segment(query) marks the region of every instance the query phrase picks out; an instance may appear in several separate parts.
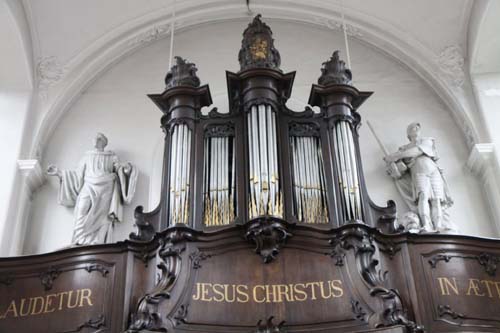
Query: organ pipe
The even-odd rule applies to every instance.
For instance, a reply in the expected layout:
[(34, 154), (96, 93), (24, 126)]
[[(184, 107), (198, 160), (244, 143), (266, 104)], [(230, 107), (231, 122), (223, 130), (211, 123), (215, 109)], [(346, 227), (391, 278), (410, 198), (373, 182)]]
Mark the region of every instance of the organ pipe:
[(179, 223), (188, 224), (189, 214), (190, 172), (192, 130), (185, 124), (175, 124), (173, 128), (171, 139), (172, 145), (172, 150), (170, 164), (170, 192), (169, 215), (170, 223), (175, 224)]
[(236, 207), (235, 167), (234, 136), (206, 136), (204, 140), (204, 190), (203, 188), (204, 208), (204, 225), (209, 227), (214, 226), (223, 226), (234, 222)]
[(362, 220), (362, 213), (359, 175), (352, 130), (349, 122), (342, 120), (336, 122), (332, 130), (332, 134), (334, 145), (334, 153), (337, 164), (337, 174), (341, 191), (342, 199), (342, 207), (346, 220)]
[(270, 105), (261, 104), (252, 106), (247, 115), (248, 136), (249, 170), (249, 185), (250, 191), (249, 206), (248, 210), (250, 218), (255, 218), (259, 216), (265, 216), (283, 217), (283, 211), (282, 192), (279, 183), (279, 175), (277, 151), (277, 143), (276, 116), (275, 112)]
[(314, 136), (294, 136), (293, 133), (290, 137), (290, 145), (293, 171), (292, 175), (293, 189), (294, 196), (293, 201), (294, 213), (299, 222), (308, 223), (328, 223), (328, 218), (325, 181), (325, 174), (323, 168), (323, 158), (321, 152), (321, 144), (319, 138)]

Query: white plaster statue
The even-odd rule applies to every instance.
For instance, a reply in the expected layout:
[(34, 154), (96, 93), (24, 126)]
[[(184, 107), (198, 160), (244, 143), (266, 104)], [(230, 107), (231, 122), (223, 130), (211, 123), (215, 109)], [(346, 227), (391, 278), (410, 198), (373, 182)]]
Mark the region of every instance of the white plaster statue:
[(74, 207), (74, 215), (75, 223), (72, 244), (77, 245), (99, 244), (112, 242), (112, 231), (114, 223), (122, 221), (122, 206), (131, 202), (135, 191), (138, 172), (130, 163), (120, 163), (117, 156), (114, 152), (104, 149), (107, 145), (108, 141), (105, 135), (98, 133), (95, 138), (95, 149), (87, 152), (80, 162), (77, 170), (59, 170), (55, 165), (49, 165), (46, 172), (50, 176), (57, 176), (60, 181), (59, 195), (58, 200), (59, 204), (69, 207)]
[(443, 171), (437, 164), (438, 156), (433, 138), (421, 136), (421, 124), (412, 122), (407, 129), (407, 136), (410, 143), (399, 148), (397, 152), (387, 155), (384, 159), (387, 163), (388, 174), (394, 178), (398, 189), (411, 211), (403, 216), (403, 223), (407, 229), (411, 231), (456, 233), (457, 231), (453, 224), (449, 221), (446, 210), (453, 204), (446, 181), (443, 175)]

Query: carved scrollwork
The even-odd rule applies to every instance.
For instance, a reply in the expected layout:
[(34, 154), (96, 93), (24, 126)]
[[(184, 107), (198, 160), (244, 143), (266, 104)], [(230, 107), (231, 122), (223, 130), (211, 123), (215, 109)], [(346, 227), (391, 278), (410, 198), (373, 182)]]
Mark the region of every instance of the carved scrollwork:
[(52, 289), (54, 280), (61, 274), (61, 271), (56, 268), (52, 267), (46, 271), (40, 274), (40, 278), (41, 282), (44, 287), (45, 291), (51, 290)]
[(500, 262), (500, 257), (487, 253), (481, 253), (481, 254), (477, 256), (477, 259), (482, 266), (484, 266), (486, 272), (491, 276), (495, 276), (496, 274), (497, 266)]
[(313, 123), (304, 123), (292, 122), (289, 126), (289, 135), (291, 136), (302, 137), (319, 137), (320, 135), (319, 127), (317, 124)]
[(129, 238), (135, 241), (146, 242), (151, 241), (154, 237), (156, 232), (154, 228), (150, 223), (146, 221), (146, 214), (144, 214), (144, 210), (143, 206), (137, 206), (134, 212), (135, 221), (135, 225), (137, 228), (137, 232), (129, 234)]
[(353, 299), (351, 301), (351, 306), (355, 319), (360, 320), (358, 321), (366, 322), (366, 319), (367, 313), (363, 307), (362, 306), (360, 302)]
[(388, 255), (391, 260), (393, 259), (397, 252), (398, 253), (401, 249), (401, 247), (396, 245), (395, 243), (391, 241), (385, 240), (384, 241), (378, 240), (378, 241), (381, 246), (379, 246), (379, 250), (384, 253)]
[(101, 273), (103, 277), (106, 277), (109, 272), (109, 270), (105, 267), (103, 265), (97, 264), (90, 264), (86, 266), (85, 265), (85, 270), (90, 273), (94, 271), (97, 271)]
[(187, 322), (186, 320), (188, 313), (188, 309), (189, 305), (181, 305), (174, 315), (175, 324), (178, 325), (183, 324)]
[(127, 332), (132, 333), (140, 332), (142, 330), (147, 330), (155, 332), (167, 332), (161, 316), (158, 312), (158, 305), (165, 300), (170, 298), (170, 291), (174, 284), (176, 276), (176, 272), (178, 272), (181, 262), (180, 257), (182, 253), (186, 248), (185, 241), (192, 241), (196, 239), (196, 231), (188, 227), (182, 226), (176, 226), (166, 230), (166, 231), (159, 235), (159, 239), (160, 247), (158, 251), (158, 255), (162, 261), (157, 267), (162, 271), (157, 283), (153, 289), (139, 300), (136, 310), (132, 315), (129, 327)]
[(273, 323), (274, 317), (270, 316), (264, 323), (263, 320), (259, 320), (257, 324), (256, 330), (253, 331), (253, 333), (285, 333), (286, 331), (284, 327), (285, 321), (279, 322), (281, 323), (275, 324)]
[(465, 319), (466, 317), (464, 314), (456, 312), (457, 311), (452, 310), (451, 306), (449, 305), (438, 305), (438, 314), (440, 317), (449, 316), (453, 318), (454, 319)]
[(89, 328), (98, 329), (104, 327), (105, 327), (105, 316), (101, 314), (97, 319), (90, 319), (88, 320), (84, 323), (79, 326), (77, 330), (78, 331), (82, 330), (84, 328)]
[(11, 276), (7, 275), (5, 276), (0, 276), (0, 284), (2, 284), (8, 286), (12, 284), (14, 279)]
[[(94, 319), (90, 319), (81, 324), (77, 327), (74, 329), (68, 331), (60, 332), (63, 333), (70, 333), (79, 332), (86, 328), (93, 329), (101, 329), (106, 327), (106, 322), (105, 317), (102, 313), (98, 318)], [(101, 330), (100, 330), (96, 332), (101, 332)]]
[(168, 290), (172, 283), (175, 277), (169, 270), (165, 263), (160, 263), (158, 267), (161, 271), (160, 279), (152, 291), (144, 296), (139, 300), (137, 309), (131, 316), (130, 324), (127, 333), (137, 333), (143, 330), (147, 330), (155, 332), (164, 332), (168, 331), (163, 326), (161, 315), (158, 312), (158, 306), (160, 302), (170, 297)]
[(432, 268), (436, 268), (438, 262), (441, 261), (449, 262), (451, 258), (451, 256), (449, 255), (440, 254), (435, 256), (434, 256), (430, 259), (428, 261), (430, 265)]
[(330, 242), (345, 250), (353, 250), (357, 261), (361, 276), (370, 287), (370, 295), (381, 299), (384, 304), (384, 310), (378, 314), (378, 322), (375, 327), (387, 327), (397, 325), (404, 325), (409, 332), (415, 333), (424, 332), (424, 328), (409, 319), (399, 294), (397, 290), (387, 287), (387, 271), (383, 271), (378, 268), (378, 260), (374, 258), (376, 249), (374, 238), (366, 228), (359, 225), (354, 224), (342, 230)]
[(334, 259), (335, 263), (335, 265), (340, 267), (345, 265), (345, 261), (344, 261), (346, 254), (342, 244), (342, 240), (339, 239), (341, 238), (335, 237), (328, 242), (333, 246), (332, 250), (326, 255), (328, 255)]
[(205, 137), (234, 137), (235, 131), (234, 124), (230, 123), (226, 123), (224, 124), (213, 124), (208, 126), (205, 130)]
[(198, 269), (202, 267), (201, 264), (201, 262), (211, 257), (212, 256), (201, 251), (197, 250), (189, 255), (190, 261), (191, 259), (193, 269)]
[(497, 269), (497, 265), (500, 264), (500, 257), (492, 254), (483, 252), (478, 255), (441, 254), (434, 255), (431, 259), (427, 260), (432, 268), (436, 268), (438, 262), (440, 261), (449, 262), (453, 258), (470, 259), (477, 260), (480, 265), (483, 266), (487, 274), (491, 276), (495, 276)]
[(245, 238), (255, 244), (255, 252), (260, 255), (265, 263), (269, 263), (278, 255), (280, 248), (292, 234), (287, 229), (286, 225), (277, 219), (271, 218), (260, 218), (248, 223), (246, 231)]

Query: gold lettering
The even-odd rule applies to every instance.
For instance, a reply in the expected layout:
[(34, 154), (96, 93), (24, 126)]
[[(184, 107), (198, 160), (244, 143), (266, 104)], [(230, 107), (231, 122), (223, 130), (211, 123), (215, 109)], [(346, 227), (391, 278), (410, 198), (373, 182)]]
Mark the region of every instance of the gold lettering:
[(324, 282), (322, 281), (319, 282), (321, 297), (324, 299), (330, 299), (328, 298), (332, 297), (331, 286), (329, 283), (329, 293), (327, 296), (325, 293)]
[(208, 298), (205, 297), (208, 296), (209, 291), (207, 287), (211, 286), (211, 284), (209, 283), (202, 283), (201, 286), (201, 301), (205, 301), (209, 302), (212, 301), (212, 297)]
[[(342, 285), (342, 281), (340, 280), (332, 280), (331, 282), (330, 280), (331, 287), (333, 291), (332, 292), (332, 296), (335, 298), (344, 296), (343, 295), (343, 289), (341, 285)], [(334, 292), (335, 291), (337, 292)]]
[(196, 283), (196, 294), (192, 296), (193, 300), (199, 300), (200, 298), (200, 283)]
[(255, 285), (253, 289), (253, 300), (258, 303), (264, 303), (266, 300), (265, 296), (262, 300), (261, 298), (261, 300), (257, 298), (257, 289), (262, 289), (263, 293), (265, 290), (265, 286), (263, 285)]
[[(341, 280), (331, 280), (327, 281), (322, 281), (292, 284), (266, 284), (256, 285), (252, 287), (251, 292), (249, 286), (244, 284), (228, 284), (196, 283), (196, 289), (192, 297), (193, 300), (211, 302), (246, 303), (250, 301), (261, 303), (301, 302), (309, 300), (338, 298), (343, 296), (344, 292)], [(80, 297), (80, 304), (82, 304), (86, 291), (82, 290)], [(443, 283), (443, 288), (447, 287), (453, 289), (454, 285), (448, 286)], [(88, 302), (90, 302), (90, 296), (88, 296)], [(70, 292), (69, 298), (73, 297)]]
[(438, 277), (438, 279), (441, 291), (441, 295), (450, 295), (450, 287), (456, 295), (459, 295), (457, 283), (455, 278), (452, 278), (453, 282), (452, 284), (448, 278), (444, 277)]
[(46, 296), (44, 311), (43, 313), (50, 313), (55, 311), (55, 308), (50, 309), (48, 308), (52, 306), (52, 297), (56, 297), (58, 295), (56, 294), (50, 294)]
[(248, 288), (248, 286), (244, 285), (237, 285), (237, 286), (236, 290), (238, 295), (237, 300), (240, 303), (245, 303), (249, 301)]
[[(213, 284), (213, 291), (215, 295), (212, 299), (216, 302), (223, 302), (225, 299), (225, 295), (223, 291), (224, 291), (224, 286), (220, 284)], [(220, 297), (217, 297), (218, 296)]]
[[(307, 298), (307, 293), (303, 290), (307, 287), (304, 284), (300, 283), (294, 285), (295, 299), (295, 301), (305, 301)], [(297, 294), (303, 295), (302, 296), (300, 299)], [(301, 290), (300, 288), (299, 290), (299, 286), (303, 289)]]
[(500, 282), (494, 282), (499, 299), (500, 297)]
[(311, 300), (315, 300), (317, 299), (316, 296), (316, 292), (314, 288), (315, 285), (319, 285), (319, 282), (310, 282), (305, 284), (307, 286), (305, 287), (311, 286)]
[(19, 316), (22, 317), (30, 315), (30, 311), (31, 312), (33, 298), (29, 298), (29, 305), (27, 311), (24, 311), (24, 304), (26, 303), (26, 299), (22, 297), (19, 309)]
[(273, 286), (267, 285), (265, 285), (266, 295), (266, 303), (270, 303), (271, 301), (271, 296), (275, 297), (275, 293), (270, 289), (273, 289)]
[(72, 296), (72, 294), (75, 292), (73, 291), (69, 291), (67, 302), (67, 308), (69, 309), (74, 308), (78, 305), (80, 290), (77, 290), (76, 292), (74, 304), (71, 304)]
[(11, 312), (13, 313), (13, 317), (18, 317), (18, 314), (16, 306), (15, 300), (12, 300), (9, 306), (4, 314), (0, 316), (0, 319), (6, 318), (9, 312)]
[[(86, 299), (89, 306), (93, 306), (91, 299), (90, 299), (92, 292), (90, 289), (82, 289), (81, 292), (80, 304), (79, 307), (82, 307), (83, 305), (83, 300)], [(48, 302), (48, 298), (50, 295), (47, 296), (47, 300)], [(85, 293), (88, 292), (88, 293), (86, 296)]]
[(288, 285), (280, 284), (275, 286), (277, 286), (277, 293), (279, 296), (280, 302), (281, 302), (283, 298), (282, 299), (283, 295), (287, 302), (291, 302), (292, 300), (289, 293), (289, 289)]
[[(35, 297), (34, 300), (31, 315), (38, 315), (42, 313), (44, 308), (45, 299), (42, 297)], [(40, 306), (39, 310), (37, 309), (36, 308), (38, 304), (38, 301), (40, 301)]]
[(469, 296), (471, 295), (471, 290), (473, 291), (476, 296), (485, 296), (485, 294), (483, 292), (481, 295), (480, 291), (478, 283), (479, 283), (479, 279), (469, 279), (469, 287), (467, 292), (466, 295)]
[[(235, 301), (236, 297), (235, 288), (236, 290), (235, 285), (231, 285), (225, 284), (224, 287), (224, 293), (226, 301), (226, 302), (231, 303), (232, 303)], [(232, 287), (232, 295), (231, 299), (229, 296), (230, 292), (230, 287)]]
[(491, 288), (490, 283), (493, 284), (494, 284), (494, 281), (484, 280), (479, 281), (484, 284), (486, 286), (489, 298), (493, 298), (493, 296)]
[(67, 296), (68, 292), (60, 292), (62, 293), (58, 293), (57, 295), (61, 295), (60, 298), (59, 307), (58, 309), (59, 311), (62, 310), (64, 295), (66, 294)]

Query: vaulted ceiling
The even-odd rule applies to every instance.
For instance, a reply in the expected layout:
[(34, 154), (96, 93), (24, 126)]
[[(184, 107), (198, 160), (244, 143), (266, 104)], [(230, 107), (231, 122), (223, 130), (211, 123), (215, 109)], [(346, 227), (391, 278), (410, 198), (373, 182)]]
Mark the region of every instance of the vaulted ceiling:
[[(277, 16), (309, 21), (334, 27), (339, 21), (339, 13), (344, 10), (347, 21), (353, 25), (363, 24), (368, 27), (399, 36), (415, 46), (437, 56), (450, 46), (458, 46), (463, 53), (466, 48), (467, 28), (472, 4), (472, 0), (379, 0), (375, 1), (357, 0), (288, 0), (264, 0), (262, 1), (250, 1), (250, 10), (271, 17)], [(37, 58), (48, 57), (55, 57), (63, 64), (69, 63), (87, 50), (109, 41), (109, 37), (116, 36), (120, 33), (132, 33), (137, 29), (170, 17), (174, 6), (174, 0), (34, 0), (23, 0), (33, 33), (35, 54)], [(199, 22), (232, 18), (249, 14), (245, 0), (176, 0), (175, 6), (180, 26)]]
[(342, 13), (344, 13), (348, 36), (371, 45), (409, 67), (431, 86), (448, 106), (470, 144), (481, 141), (482, 123), (477, 114), (473, 95), (469, 85), (469, 65), (468, 61), (471, 18), (477, 17), (482, 18), (481, 13), (474, 15), (477, 2), (470, 0), (251, 0), (244, 0), (6, 0), (19, 5), (23, 10), (25, 20), (30, 32), (31, 46), (30, 55), (34, 80), (40, 93), (47, 96), (38, 104), (39, 116), (29, 155), (37, 155), (61, 117), (78, 95), (102, 73), (127, 54), (147, 44), (169, 36), (171, 20), (175, 8), (175, 24), (177, 32), (221, 21), (248, 18), (260, 12), (266, 18), (319, 26), (341, 32)]

